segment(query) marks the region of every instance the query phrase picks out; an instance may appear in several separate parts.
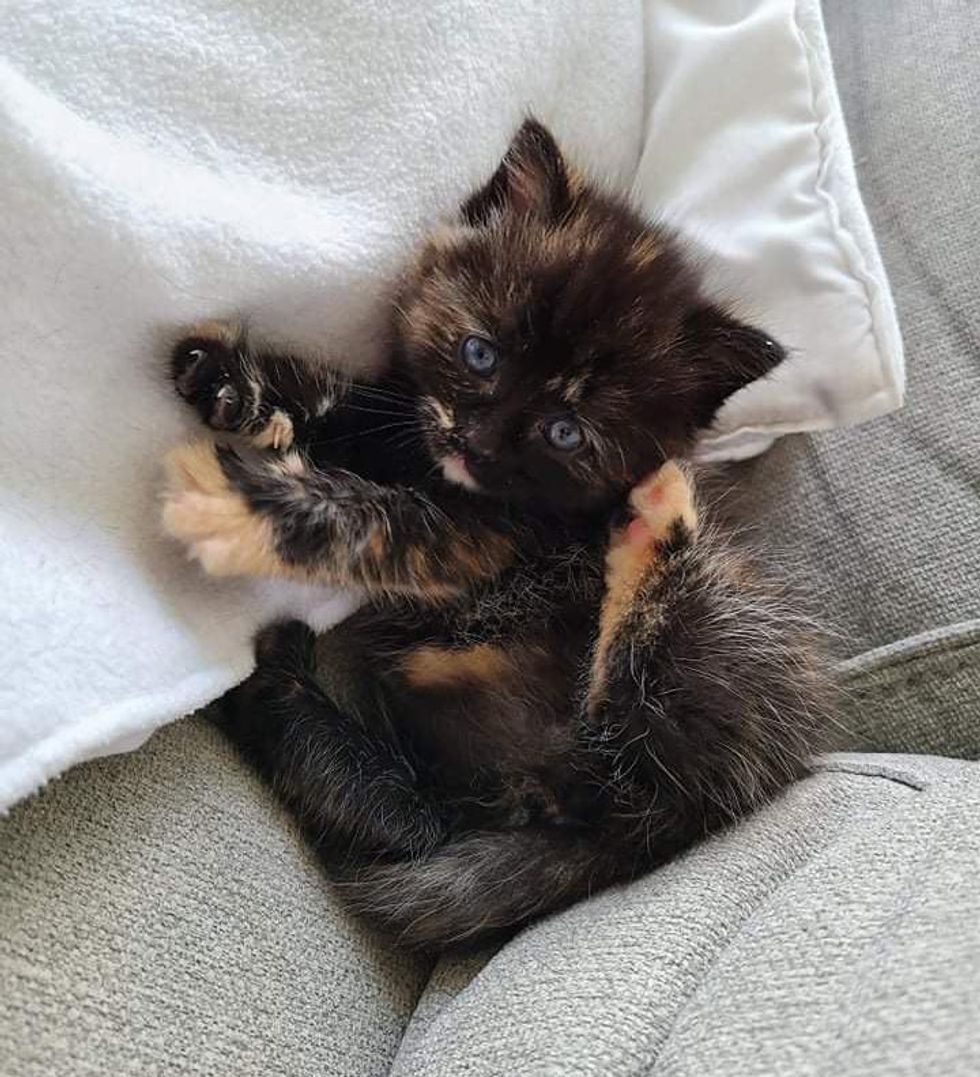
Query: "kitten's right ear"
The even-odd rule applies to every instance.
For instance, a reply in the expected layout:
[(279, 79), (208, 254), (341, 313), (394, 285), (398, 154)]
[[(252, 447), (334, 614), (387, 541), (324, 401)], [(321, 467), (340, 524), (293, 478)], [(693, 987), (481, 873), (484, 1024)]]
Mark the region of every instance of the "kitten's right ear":
[(531, 215), (553, 220), (567, 210), (570, 200), (570, 186), (564, 158), (555, 140), (547, 128), (533, 118), (528, 118), (522, 125), (514, 137), (500, 165), (487, 184), (463, 203), (460, 214), (466, 224), (477, 227), (484, 226), (497, 214), (507, 212), (520, 216)]
[(685, 345), (689, 360), (699, 377), (690, 381), (690, 403), (695, 427), (704, 428), (710, 424), (715, 414), (728, 397), (752, 382), (767, 375), (786, 358), (787, 352), (768, 333), (738, 320), (719, 307), (712, 304), (700, 307), (689, 314), (684, 323)]

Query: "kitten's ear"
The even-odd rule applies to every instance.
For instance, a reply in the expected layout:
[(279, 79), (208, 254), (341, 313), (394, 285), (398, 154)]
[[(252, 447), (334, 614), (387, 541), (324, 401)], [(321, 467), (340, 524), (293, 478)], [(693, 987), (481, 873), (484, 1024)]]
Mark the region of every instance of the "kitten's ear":
[(534, 215), (547, 219), (555, 219), (567, 210), (570, 200), (569, 180), (563, 156), (551, 133), (539, 121), (529, 118), (522, 125), (514, 137), (501, 163), (487, 184), (463, 203), (460, 213), (466, 224), (477, 227), (486, 225), (496, 213), (509, 212), (519, 216)]
[(694, 410), (694, 423), (697, 428), (708, 427), (717, 411), (728, 397), (753, 381), (767, 374), (786, 358), (786, 351), (769, 335), (732, 317), (713, 304), (696, 309), (684, 322), (686, 351), (697, 362), (700, 375), (695, 393)]

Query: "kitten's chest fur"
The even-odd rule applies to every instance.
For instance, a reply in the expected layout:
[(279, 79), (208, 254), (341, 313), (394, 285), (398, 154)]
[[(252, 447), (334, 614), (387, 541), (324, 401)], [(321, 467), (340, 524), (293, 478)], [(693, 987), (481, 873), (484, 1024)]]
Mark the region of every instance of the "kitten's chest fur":
[(476, 644), (512, 646), (544, 637), (562, 636), (570, 646), (594, 627), (602, 595), (602, 555), (598, 547), (579, 542), (525, 557), (512, 569), (474, 591), (465, 601), (439, 612), (437, 630), (446, 646), (461, 647)]

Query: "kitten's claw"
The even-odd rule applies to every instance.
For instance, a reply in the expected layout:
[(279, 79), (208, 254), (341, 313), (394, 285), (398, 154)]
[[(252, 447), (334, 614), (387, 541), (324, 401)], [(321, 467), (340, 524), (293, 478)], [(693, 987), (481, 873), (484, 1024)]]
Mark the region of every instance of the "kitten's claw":
[(171, 374), (177, 393), (197, 410), (203, 422), (211, 428), (224, 432), (241, 432), (258, 418), (259, 406), (255, 381), (247, 376), (241, 348), (242, 332), (236, 324), (217, 322), (205, 322), (189, 328), (186, 335), (175, 345), (171, 354)]
[(252, 444), (258, 448), (271, 448), (277, 451), (284, 451), (292, 446), (295, 436), (294, 425), (289, 415), (277, 407), (272, 413), (265, 427), (257, 433), (252, 435)]

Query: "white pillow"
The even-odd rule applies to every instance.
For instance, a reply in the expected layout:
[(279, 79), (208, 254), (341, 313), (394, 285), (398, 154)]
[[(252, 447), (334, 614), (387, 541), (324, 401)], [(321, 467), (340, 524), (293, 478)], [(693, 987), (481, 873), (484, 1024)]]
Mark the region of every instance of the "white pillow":
[(50, 3), (38, 0), (0, 8), (0, 299), (4, 313), (0, 413), (3, 634), (0, 657), (0, 806), (11, 803), (75, 761), (141, 740), (151, 729), (208, 701), (249, 671), (251, 632), (276, 612), (311, 610), (320, 625), (334, 621), (352, 600), (306, 589), (206, 579), (158, 534), (160, 454), (192, 428), (162, 377), (157, 333), (182, 321), (240, 310), (270, 336), (362, 363), (374, 359), (385, 290), (419, 231), (490, 174), (521, 116), (530, 108), (553, 127), (574, 158), (678, 222), (717, 255), (711, 272), (757, 321), (798, 350), (777, 376), (732, 400), (705, 450), (715, 456), (755, 452), (778, 433), (850, 422), (898, 405), (902, 355), (886, 284), (855, 186), (816, 0), (609, 4), (580, 0), (497, 0), (493, 4), (438, 0), (343, 0), (305, 5), (143, 0), (61, 0), (54, 36)]
[(744, 458), (765, 450), (778, 435), (857, 423), (899, 408), (905, 386), (902, 344), (889, 287), (859, 192), (821, 17), (819, 0), (728, 0), (655, 0), (647, 5), (650, 112), (636, 183), (644, 207), (676, 223), (707, 252), (708, 282), (719, 296), (730, 298), (749, 320), (756, 319), (791, 351), (792, 359), (767, 378), (734, 396), (717, 417), (713, 434), (702, 441), (700, 456), (712, 460)]

